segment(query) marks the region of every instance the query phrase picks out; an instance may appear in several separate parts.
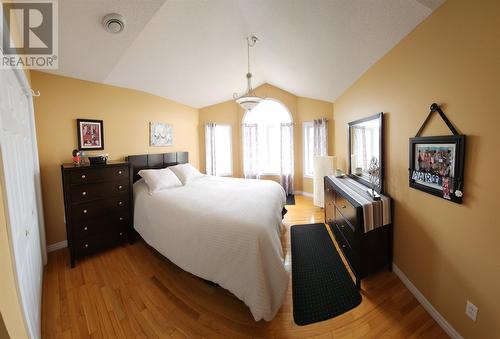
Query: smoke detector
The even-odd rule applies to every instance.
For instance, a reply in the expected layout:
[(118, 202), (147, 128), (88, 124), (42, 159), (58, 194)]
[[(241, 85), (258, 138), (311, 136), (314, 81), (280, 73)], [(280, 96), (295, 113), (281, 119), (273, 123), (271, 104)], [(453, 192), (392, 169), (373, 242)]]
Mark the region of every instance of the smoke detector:
[(123, 16), (119, 14), (115, 13), (113, 13), (106, 15), (103, 19), (103, 25), (106, 31), (110, 33), (117, 34), (121, 32), (125, 29), (125, 20)]

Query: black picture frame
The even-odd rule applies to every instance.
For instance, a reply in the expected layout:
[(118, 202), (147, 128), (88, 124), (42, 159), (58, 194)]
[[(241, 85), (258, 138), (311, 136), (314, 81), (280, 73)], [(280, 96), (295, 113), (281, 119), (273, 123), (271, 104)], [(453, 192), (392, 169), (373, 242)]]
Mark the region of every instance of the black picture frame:
[[(104, 135), (103, 120), (87, 119), (77, 119), (76, 122), (77, 126), (78, 142), (78, 149), (82, 151), (89, 150), (103, 150), (104, 148)], [(82, 129), (85, 123), (89, 124), (93, 124), (91, 125), (97, 124), (99, 125), (99, 129), (100, 143), (96, 146), (90, 145), (84, 145), (82, 138), (83, 133)]]
[(384, 115), (382, 111), (378, 113), (361, 119), (349, 122), (348, 125), (348, 171), (347, 175), (351, 178), (359, 182), (368, 187), (371, 186), (370, 182), (362, 177), (354, 174), (352, 174), (351, 151), (352, 151), (351, 127), (358, 124), (373, 120), (379, 120), (380, 129), (379, 140), (380, 147), (379, 150), (379, 164), (380, 168), (379, 187), (375, 190), (380, 194), (384, 194), (384, 128)]
[[(447, 136), (414, 137), (409, 139), (409, 186), (413, 188), (442, 198), (455, 203), (462, 204), (463, 198), (464, 169), (465, 151), (465, 135), (451, 135)], [(436, 145), (435, 147), (446, 144), (450, 144), (454, 145), (453, 164), (453, 176), (435, 175), (442, 181), (447, 179), (449, 193), (447, 198), (444, 193), (444, 189), (438, 189), (434, 187), (429, 183), (422, 183), (424, 180), (415, 180), (423, 171), (417, 169), (416, 162), (416, 150), (418, 145)], [(461, 192), (455, 195), (456, 191)]]

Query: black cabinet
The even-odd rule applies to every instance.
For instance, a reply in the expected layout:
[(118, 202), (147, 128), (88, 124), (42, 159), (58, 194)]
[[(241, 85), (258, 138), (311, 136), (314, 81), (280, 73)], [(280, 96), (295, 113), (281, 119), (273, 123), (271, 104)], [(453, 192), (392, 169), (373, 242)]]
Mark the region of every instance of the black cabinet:
[(125, 162), (113, 162), (102, 165), (89, 165), (75, 166), (71, 164), (65, 164), (61, 166), (63, 186), (67, 236), (71, 267), (74, 267), (76, 260), (82, 257), (131, 240), (132, 234), (132, 172), (130, 164)]
[(360, 288), (361, 279), (374, 272), (383, 268), (392, 269), (392, 224), (382, 226), (368, 232), (364, 231), (364, 222), (363, 207), (350, 197), (343, 191), (337, 187), (329, 177), (325, 177), (324, 187), (325, 201), (325, 221), (331, 229), (337, 243), (356, 278), (356, 286)]

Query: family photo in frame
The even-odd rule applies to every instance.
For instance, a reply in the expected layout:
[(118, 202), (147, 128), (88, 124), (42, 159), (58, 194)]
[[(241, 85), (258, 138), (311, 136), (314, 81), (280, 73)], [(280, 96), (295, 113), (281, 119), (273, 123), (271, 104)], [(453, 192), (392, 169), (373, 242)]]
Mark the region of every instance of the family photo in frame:
[[(446, 116), (438, 104), (434, 103), (430, 107), (430, 111), (414, 138), (409, 138), (409, 186), (414, 188), (456, 203), (462, 204), (464, 178), (465, 144), (465, 135), (459, 133), (455, 127)], [(433, 113), (437, 113), (452, 133), (451, 135), (422, 137), (421, 135)]]
[(448, 136), (424, 137), (410, 138), (410, 175), (409, 180), (410, 187), (418, 189), (454, 202), (461, 203), (462, 199), (464, 149), (465, 136), (461, 135), (452, 135)]
[(103, 120), (81, 119), (77, 119), (78, 146), (78, 150), (103, 150), (104, 148)]

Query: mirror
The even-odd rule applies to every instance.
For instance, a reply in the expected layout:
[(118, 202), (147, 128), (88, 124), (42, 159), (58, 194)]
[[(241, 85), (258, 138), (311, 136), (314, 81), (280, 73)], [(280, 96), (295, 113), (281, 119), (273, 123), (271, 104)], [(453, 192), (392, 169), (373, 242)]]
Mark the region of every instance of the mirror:
[(379, 193), (382, 193), (383, 186), (383, 112), (378, 114), (348, 123), (349, 166), (348, 173), (350, 177), (360, 182)]

